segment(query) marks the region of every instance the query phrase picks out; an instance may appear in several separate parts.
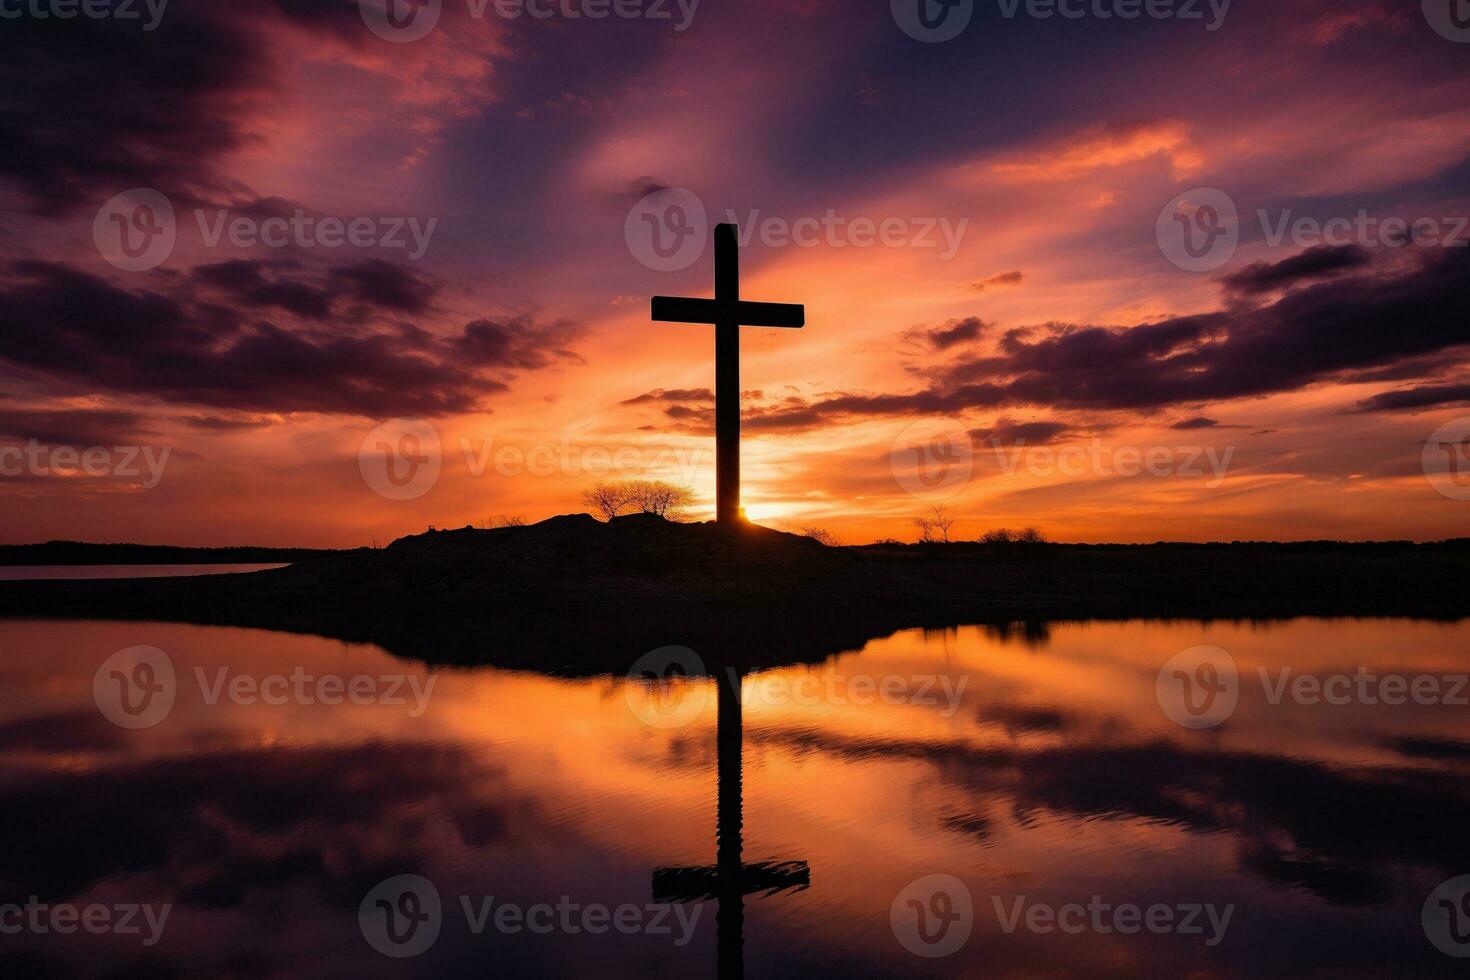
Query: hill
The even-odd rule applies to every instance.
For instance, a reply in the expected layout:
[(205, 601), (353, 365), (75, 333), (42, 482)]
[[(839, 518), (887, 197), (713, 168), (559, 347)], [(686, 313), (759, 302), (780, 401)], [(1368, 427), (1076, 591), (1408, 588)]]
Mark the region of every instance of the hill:
[(523, 527), (437, 531), (406, 537), (379, 551), (353, 552), (246, 575), (140, 580), (0, 584), (0, 615), (185, 621), (282, 629), (378, 643), (397, 653), (436, 662), (471, 662), (565, 672), (620, 671), (647, 649), (685, 644), (716, 660), (751, 665), (819, 658), (902, 628), (1094, 618), (1278, 618), (1298, 616), (1407, 616), (1452, 619), (1470, 615), (1470, 540), (1431, 544), (1268, 543), (1122, 546), (979, 544), (830, 548), (806, 538), (755, 526), (732, 529), (710, 524), (680, 524), (641, 514), (604, 523), (578, 514)]

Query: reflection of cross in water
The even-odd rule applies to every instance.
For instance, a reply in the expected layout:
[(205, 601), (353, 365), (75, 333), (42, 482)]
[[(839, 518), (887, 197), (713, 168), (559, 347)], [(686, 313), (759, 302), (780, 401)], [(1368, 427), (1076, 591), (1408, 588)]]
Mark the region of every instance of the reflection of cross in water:
[(742, 737), (741, 674), (733, 669), (717, 671), (718, 701), (717, 724), (718, 785), (717, 808), (717, 862), (714, 866), (661, 868), (654, 870), (652, 883), (655, 902), (684, 902), (716, 899), (717, 905), (719, 977), (743, 977), (743, 942), (744, 894), (763, 892), (766, 897), (788, 889), (804, 889), (810, 886), (810, 871), (806, 861), (742, 863)]

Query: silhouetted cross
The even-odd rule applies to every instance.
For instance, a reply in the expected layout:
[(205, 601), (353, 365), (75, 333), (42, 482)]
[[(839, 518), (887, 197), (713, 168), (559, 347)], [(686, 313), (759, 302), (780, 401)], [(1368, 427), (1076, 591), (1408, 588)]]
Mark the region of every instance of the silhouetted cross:
[(800, 328), (806, 324), (803, 305), (741, 301), (740, 296), (738, 246), (735, 224), (719, 224), (715, 230), (715, 299), (655, 297), (651, 300), (653, 321), (714, 324), (716, 328), (716, 428), (717, 518), (721, 524), (736, 524), (742, 519), (740, 504), (740, 326)]
[(743, 676), (732, 668), (715, 672), (719, 693), (717, 705), (717, 863), (712, 866), (658, 868), (653, 872), (652, 889), (656, 903), (701, 901), (714, 898), (717, 902), (717, 960), (719, 977), (734, 980), (743, 977), (743, 941), (744, 895), (760, 892), (767, 896), (786, 890), (800, 890), (810, 887), (810, 869), (806, 861), (743, 863), (742, 743), (743, 729), (741, 694)]

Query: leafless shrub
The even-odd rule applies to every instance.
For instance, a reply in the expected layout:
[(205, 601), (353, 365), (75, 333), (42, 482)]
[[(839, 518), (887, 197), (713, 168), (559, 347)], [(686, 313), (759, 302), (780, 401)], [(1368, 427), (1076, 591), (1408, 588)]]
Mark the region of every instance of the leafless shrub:
[(838, 547), (839, 543), (835, 535), (827, 529), (816, 527), (801, 527), (800, 531), (801, 535), (816, 541), (821, 544), (828, 547)]

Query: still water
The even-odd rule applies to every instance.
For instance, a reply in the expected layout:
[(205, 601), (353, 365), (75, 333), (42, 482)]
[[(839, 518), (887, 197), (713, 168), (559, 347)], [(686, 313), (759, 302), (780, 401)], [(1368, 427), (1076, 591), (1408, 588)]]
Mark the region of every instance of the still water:
[[(1463, 974), (1470, 948), (1470, 902), (1436, 887), (1470, 871), (1469, 625), (1389, 620), (1298, 620), (1273, 624), (1128, 622), (902, 632), (822, 663), (746, 675), (737, 711), (710, 679), (660, 686), (610, 677), (566, 679), (485, 668), (430, 669), (369, 646), (252, 630), (138, 623), (0, 622), (0, 810), (9, 833), (0, 854), (0, 974), (11, 976), (716, 976), (1035, 976), (1414, 976)], [(1173, 721), (1159, 699), (1175, 654), (1204, 645), (1226, 652), (1238, 678), (1232, 709)], [(1210, 685), (1221, 677), (1188, 663), (1184, 675)], [(155, 692), (123, 704), (124, 680)]]
[(179, 577), (250, 572), (280, 568), (284, 564), (186, 564), (112, 565), (52, 565), (0, 566), (0, 582), (7, 581), (63, 580), (72, 579), (80, 580)]

